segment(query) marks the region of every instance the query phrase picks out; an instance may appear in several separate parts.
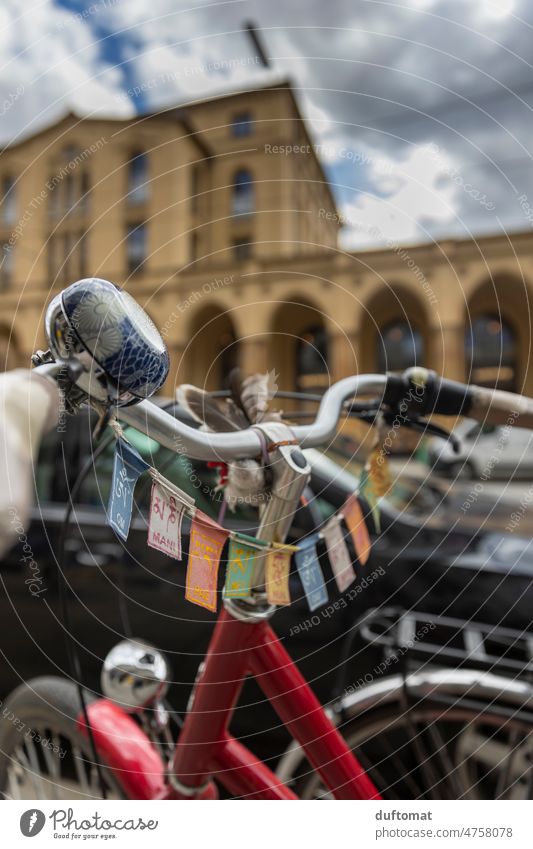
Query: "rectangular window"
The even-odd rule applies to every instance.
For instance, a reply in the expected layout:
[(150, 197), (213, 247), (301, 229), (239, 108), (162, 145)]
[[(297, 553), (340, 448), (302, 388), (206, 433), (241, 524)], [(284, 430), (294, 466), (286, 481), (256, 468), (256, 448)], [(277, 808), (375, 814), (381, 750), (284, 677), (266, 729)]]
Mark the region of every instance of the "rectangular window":
[(200, 178), (200, 173), (198, 165), (193, 165), (191, 172), (191, 208), (193, 213), (198, 212), (199, 206)]
[(15, 179), (12, 177), (5, 177), (2, 182), (1, 220), (3, 224), (10, 225), (16, 223), (16, 190)]
[(64, 212), (69, 215), (73, 210), (77, 200), (76, 195), (76, 188), (74, 176), (69, 173), (64, 179)]
[(0, 260), (0, 286), (3, 291), (10, 287), (12, 282), (13, 262), (13, 247), (8, 244), (4, 244), (1, 249)]
[(62, 277), (65, 281), (69, 281), (71, 277), (72, 254), (73, 240), (72, 234), (68, 233), (64, 233), (62, 237), (63, 245), (63, 252), (60, 260), (61, 272)]
[(90, 185), (89, 174), (86, 172), (82, 172), (80, 179), (80, 192), (79, 213), (84, 214), (88, 212), (89, 206), (89, 199)]
[(253, 214), (255, 206), (254, 187), (251, 172), (247, 169), (239, 169), (234, 176), (232, 191), (232, 212), (234, 216), (241, 216)]
[(190, 244), (191, 248), (191, 261), (195, 262), (198, 258), (199, 243), (198, 232), (194, 230), (191, 235), (191, 240)]
[(148, 158), (146, 153), (142, 152), (138, 152), (133, 154), (128, 163), (127, 190), (127, 201), (129, 205), (138, 205), (146, 202), (149, 194), (148, 173)]
[(57, 260), (56, 256), (57, 250), (57, 235), (50, 235), (47, 241), (47, 264), (49, 283), (50, 286), (54, 281), (57, 273)]
[(49, 178), (48, 183), (51, 187), (50, 191), (48, 208), (49, 214), (52, 218), (58, 218), (60, 215), (60, 187), (54, 182), (55, 175), (53, 175)]
[(245, 137), (251, 135), (253, 130), (253, 124), (252, 117), (250, 112), (242, 112), (234, 115), (232, 121), (231, 128), (232, 126), (232, 135), (235, 137)]
[(138, 224), (130, 225), (127, 232), (126, 241), (127, 265), (128, 273), (133, 274), (137, 273), (142, 269), (147, 257), (147, 228), (143, 222)]
[(235, 260), (239, 261), (243, 261), (250, 258), (252, 255), (252, 248), (251, 237), (242, 237), (233, 241), (233, 252)]
[(78, 261), (79, 277), (83, 279), (87, 276), (87, 234), (83, 232), (78, 234)]

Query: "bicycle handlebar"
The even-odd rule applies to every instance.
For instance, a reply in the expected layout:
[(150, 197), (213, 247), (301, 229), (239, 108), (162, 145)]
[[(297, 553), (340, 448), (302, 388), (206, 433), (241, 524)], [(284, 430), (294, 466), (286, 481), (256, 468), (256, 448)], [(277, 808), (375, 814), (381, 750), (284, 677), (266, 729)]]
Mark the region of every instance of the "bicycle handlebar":
[(410, 393), (415, 397), (409, 408), (422, 415), (435, 414), (456, 416), (464, 415), (483, 423), (497, 425), (516, 425), (520, 427), (533, 429), (533, 399), (517, 394), (475, 385), (469, 385), (439, 377), (435, 372), (415, 367), (406, 371), (403, 375), (388, 375), (387, 386), (383, 398), (384, 403), (393, 406), (397, 405), (403, 397)]
[[(197, 430), (179, 421), (149, 401), (143, 401), (136, 405), (119, 409), (119, 413), (122, 420), (140, 430), (172, 450), (178, 450), (194, 459), (209, 460), (215, 458), (226, 461), (242, 458), (255, 458), (260, 453), (262, 444), (257, 430), (252, 427), (245, 430), (228, 433), (210, 433)], [(331, 386), (323, 396), (315, 421), (311, 425), (290, 427), (294, 437), (302, 447), (313, 447), (324, 443), (334, 437), (344, 402), (362, 391), (366, 393), (382, 393), (386, 384), (386, 375), (365, 375), (347, 378)]]
[[(322, 398), (315, 421), (308, 425), (291, 426), (291, 431), (302, 448), (323, 445), (334, 437), (345, 402), (359, 395), (380, 396), (380, 403), (394, 410), (409, 411), (419, 416), (430, 414), (463, 415), (491, 424), (512, 424), (533, 429), (533, 399), (507, 392), (447, 380), (428, 370), (414, 367), (401, 375), (386, 375), (374, 374), (348, 377), (332, 385)], [(262, 443), (260, 433), (253, 427), (240, 431), (224, 433), (205, 432), (188, 426), (147, 399), (133, 406), (118, 408), (117, 414), (123, 422), (138, 429), (169, 449), (199, 460), (219, 459), (223, 461), (257, 457), (261, 451)], [(54, 364), (36, 367), (43, 374), (54, 378), (61, 367)]]

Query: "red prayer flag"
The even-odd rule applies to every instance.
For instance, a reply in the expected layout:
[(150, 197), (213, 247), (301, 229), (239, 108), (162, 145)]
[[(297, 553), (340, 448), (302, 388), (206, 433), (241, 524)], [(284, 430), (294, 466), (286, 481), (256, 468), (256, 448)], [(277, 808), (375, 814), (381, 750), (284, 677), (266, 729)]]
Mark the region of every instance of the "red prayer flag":
[(222, 528), (202, 512), (197, 510), (191, 525), (188, 566), (187, 567), (185, 596), (188, 601), (215, 612), (217, 608), (217, 579), (222, 549), (228, 536), (228, 531)]

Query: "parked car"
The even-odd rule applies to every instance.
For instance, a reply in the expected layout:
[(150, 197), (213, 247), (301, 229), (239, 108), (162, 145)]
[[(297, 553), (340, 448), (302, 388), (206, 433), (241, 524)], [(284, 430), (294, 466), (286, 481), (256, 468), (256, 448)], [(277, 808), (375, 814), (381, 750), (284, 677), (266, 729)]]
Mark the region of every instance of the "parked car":
[(533, 434), (530, 430), (516, 427), (481, 424), (470, 419), (465, 419), (454, 429), (454, 436), (458, 438), (460, 445), (459, 453), (454, 452), (451, 442), (432, 438), (429, 443), (429, 460), (435, 470), (454, 478), (478, 479), (484, 476), (491, 479), (504, 479), (533, 477)]
[[(488, 496), (479, 496), (463, 514), (461, 508), (468, 496), (468, 485), (449, 485), (442, 481), (404, 476), (381, 503), (381, 532), (373, 532), (373, 550), (367, 566), (358, 569), (358, 592), (333, 609), (338, 596), (323, 545), (319, 554), (330, 592), (330, 606), (310, 615), (296, 574), (291, 575), (292, 606), (278, 610), (272, 623), (321, 698), (329, 700), (344, 641), (358, 617), (370, 608), (391, 604), (524, 628), (532, 621), (533, 526), (528, 514), (512, 536), (504, 531), (512, 503), (495, 508)], [(172, 702), (178, 711), (184, 708), (213, 627), (214, 615), (184, 601), (185, 564), (170, 559), (146, 545), (150, 479), (141, 479), (136, 490), (136, 506), (127, 544), (121, 543), (104, 521), (113, 460), (112, 443), (97, 458), (74, 499), (64, 574), (70, 588), (70, 632), (77, 645), (85, 685), (98, 693), (101, 662), (111, 647), (125, 635), (144, 637), (166, 652), (173, 668)], [(44, 442), (36, 468), (36, 501), (27, 535), (7, 555), (0, 566), (2, 631), (0, 670), (0, 700), (22, 680), (40, 674), (69, 674), (58, 590), (58, 542), (66, 505), (80, 468), (90, 456), (94, 418), (84, 413), (68, 420), (65, 434), (52, 433)], [(298, 510), (291, 532), (291, 540), (311, 532), (340, 506), (357, 485), (357, 469), (344, 442), (339, 444), (327, 455), (313, 449), (307, 452), (312, 468), (312, 508)], [(166, 476), (194, 495), (199, 507), (216, 518), (221, 496), (215, 489), (216, 472), (206, 464), (177, 455), (139, 433), (129, 430), (128, 437), (143, 455)], [(287, 742), (279, 723), (254, 684), (246, 689), (232, 725), (235, 733), (251, 736), (257, 752), (273, 757)], [(253, 533), (257, 523), (256, 510), (246, 505), (225, 518), (230, 527)], [(353, 681), (373, 666), (368, 650), (357, 649), (350, 660)], [(38, 566), (41, 592), (37, 595), (28, 590), (27, 551)], [(184, 558), (188, 549), (188, 525), (184, 526)]]

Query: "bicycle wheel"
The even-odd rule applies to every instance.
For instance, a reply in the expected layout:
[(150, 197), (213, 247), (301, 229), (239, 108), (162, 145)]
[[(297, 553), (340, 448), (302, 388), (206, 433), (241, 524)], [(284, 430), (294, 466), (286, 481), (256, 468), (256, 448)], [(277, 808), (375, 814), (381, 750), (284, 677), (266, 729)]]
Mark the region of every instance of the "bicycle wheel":
[[(392, 800), (425, 799), (532, 799), (532, 777), (533, 740), (531, 723), (517, 716), (511, 717), (497, 705), (492, 705), (489, 713), (472, 708), (425, 704), (406, 711), (400, 702), (346, 723), (341, 730), (348, 744), (377, 787), (384, 799)], [(297, 794), (304, 799), (331, 798), (318, 775), (302, 762), (293, 783)]]
[[(2, 798), (15, 799), (102, 799), (102, 791), (88, 739), (76, 729), (76, 720), (81, 710), (78, 690), (72, 682), (56, 677), (41, 677), (23, 684), (13, 692), (2, 707), (0, 719), (0, 793)], [(107, 768), (103, 764), (101, 768), (107, 798), (126, 798)], [(93, 698), (87, 693), (87, 703)]]

